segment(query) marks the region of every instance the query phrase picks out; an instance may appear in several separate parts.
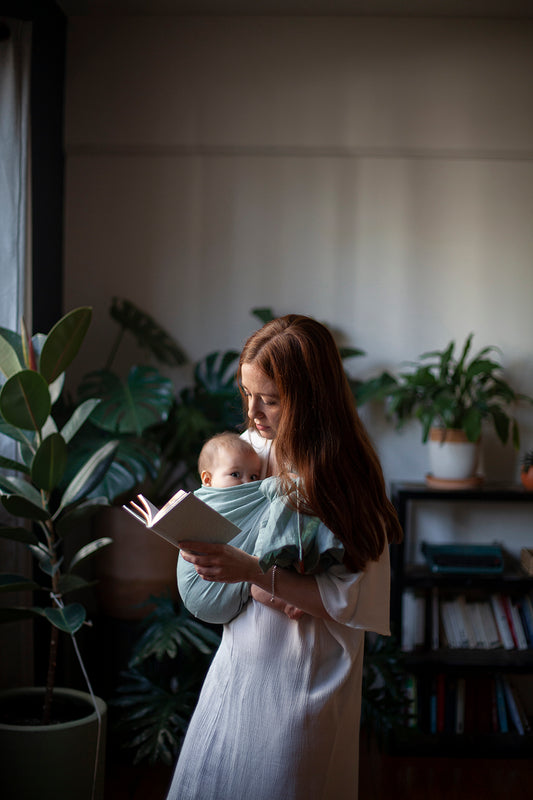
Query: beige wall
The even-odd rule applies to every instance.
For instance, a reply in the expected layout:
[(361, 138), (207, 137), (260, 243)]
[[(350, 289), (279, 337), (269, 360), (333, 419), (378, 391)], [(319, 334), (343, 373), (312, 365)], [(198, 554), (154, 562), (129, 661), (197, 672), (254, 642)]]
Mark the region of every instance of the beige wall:
[[(253, 306), (271, 306), (278, 314), (299, 310), (329, 323), (346, 342), (365, 349), (367, 356), (351, 361), (351, 373), (366, 376), (475, 332), (475, 346), (500, 345), (508, 375), (518, 389), (533, 394), (533, 21), (318, 18), (77, 18), (69, 20), (66, 117), (67, 170), (65, 308), (93, 303), (96, 314), (87, 351), (87, 366), (100, 366), (112, 332), (106, 311), (112, 294), (131, 298), (171, 329), (193, 359), (219, 348), (238, 348), (257, 324), (249, 312)], [(380, 452), (388, 479), (422, 478), (427, 467), (417, 425), (398, 435), (374, 408), (362, 411)], [(513, 478), (518, 462), (512, 451), (492, 442), (484, 459), (488, 477)], [(533, 410), (521, 414), (523, 446), (533, 447)]]

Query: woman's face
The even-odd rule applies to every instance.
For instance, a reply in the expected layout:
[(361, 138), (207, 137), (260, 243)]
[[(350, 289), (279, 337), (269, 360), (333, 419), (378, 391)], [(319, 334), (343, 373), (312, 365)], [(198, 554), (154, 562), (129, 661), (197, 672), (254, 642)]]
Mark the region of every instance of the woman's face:
[(275, 383), (267, 377), (261, 369), (252, 363), (244, 363), (241, 369), (242, 388), (247, 399), (248, 409), (248, 416), (261, 436), (266, 439), (275, 439), (279, 423), (281, 411), (279, 395)]

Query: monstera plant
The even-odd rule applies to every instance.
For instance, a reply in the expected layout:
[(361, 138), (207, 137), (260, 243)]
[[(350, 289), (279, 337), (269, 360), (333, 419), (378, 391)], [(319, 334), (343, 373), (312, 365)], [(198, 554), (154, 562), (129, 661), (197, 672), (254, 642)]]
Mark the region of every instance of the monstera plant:
[(70, 602), (70, 594), (85, 587), (87, 582), (76, 573), (80, 564), (110, 542), (108, 538), (97, 539), (85, 545), (67, 561), (64, 545), (67, 536), (79, 526), (82, 519), (109, 502), (103, 496), (90, 496), (113, 462), (117, 441), (109, 440), (81, 464), (69, 482), (64, 485), (64, 476), (69, 465), (72, 441), (100, 401), (93, 399), (82, 402), (62, 425), (54, 419), (54, 408), (63, 390), (65, 370), (77, 355), (90, 323), (92, 310), (84, 306), (72, 311), (61, 319), (46, 336), (39, 334), (33, 337), (0, 328), (0, 369), (4, 381), (0, 394), (0, 433), (3, 441), (15, 443), (16, 457), (0, 456), (0, 498), (9, 521), (0, 525), (0, 537), (14, 541), (27, 548), (35, 558), (41, 578), (10, 574), (0, 575), (0, 589), (4, 592), (26, 590), (42, 591), (48, 599), (47, 605), (0, 609), (0, 622), (6, 622), (33, 617), (43, 617), (50, 623), (47, 680), (42, 722), (50, 721), (59, 635), (61, 631), (74, 635), (86, 621), (86, 610), (79, 602)]
[(132, 336), (152, 360), (164, 366), (173, 367), (186, 363), (186, 356), (174, 338), (148, 314), (126, 299), (113, 297), (108, 314), (119, 327), (103, 368), (86, 373), (78, 388), (78, 400), (97, 398), (101, 401), (94, 409), (77, 442), (76, 462), (72, 464), (73, 469), (103, 444), (112, 439), (119, 442), (112, 465), (95, 491), (113, 501), (131, 492), (146, 480), (155, 481), (161, 466), (161, 445), (150, 433), (151, 428), (166, 422), (175, 400), (175, 391), (172, 381), (153, 365), (137, 364), (130, 366), (125, 376), (113, 367), (119, 347), (126, 334)]

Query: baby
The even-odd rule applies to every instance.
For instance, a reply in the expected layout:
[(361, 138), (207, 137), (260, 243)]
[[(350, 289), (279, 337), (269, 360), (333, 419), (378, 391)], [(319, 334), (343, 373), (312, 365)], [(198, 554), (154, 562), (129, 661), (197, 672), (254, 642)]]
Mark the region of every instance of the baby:
[(224, 488), (259, 480), (261, 469), (260, 457), (249, 443), (233, 432), (224, 432), (215, 435), (204, 444), (200, 453), (198, 463), (198, 470), (203, 487)]
[[(203, 487), (222, 488), (258, 481), (260, 477), (261, 465), (260, 457), (249, 443), (233, 432), (224, 432), (215, 435), (204, 444), (200, 453), (198, 461), (198, 469)], [(294, 620), (300, 619), (304, 612), (289, 604), (277, 598), (271, 606)]]

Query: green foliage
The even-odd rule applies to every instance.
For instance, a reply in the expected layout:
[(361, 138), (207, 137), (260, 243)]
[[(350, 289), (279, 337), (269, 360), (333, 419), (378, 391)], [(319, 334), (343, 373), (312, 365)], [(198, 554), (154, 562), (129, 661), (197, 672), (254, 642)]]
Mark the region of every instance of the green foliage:
[(171, 766), (175, 761), (191, 715), (196, 704), (201, 686), (212, 656), (220, 641), (220, 636), (210, 627), (194, 619), (183, 606), (177, 608), (168, 595), (150, 596), (147, 603), (156, 607), (140, 624), (142, 633), (133, 650), (127, 670), (121, 673), (121, 682), (109, 705), (119, 711), (115, 731), (123, 747), (134, 752), (134, 764), (147, 759), (151, 763), (162, 762)]
[(172, 381), (151, 365), (133, 365), (125, 378), (110, 369), (125, 334), (129, 333), (150, 356), (166, 366), (179, 366), (187, 362), (186, 356), (176, 341), (148, 314), (137, 307), (129, 300), (113, 297), (109, 311), (110, 316), (120, 327), (106, 362), (105, 368), (87, 373), (80, 382), (77, 395), (81, 399), (97, 398), (99, 402), (91, 414), (89, 423), (77, 437), (78, 459), (82, 459), (109, 440), (116, 440), (118, 444), (113, 464), (102, 483), (94, 489), (94, 495), (104, 495), (112, 502), (137, 488), (146, 480), (154, 481), (161, 467), (161, 453), (156, 438), (150, 435), (150, 429), (167, 421), (175, 400), (175, 391)]
[(232, 350), (222, 352), (218, 351), (209, 354), (195, 364), (192, 385), (184, 388), (176, 398), (166, 421), (148, 432), (149, 437), (159, 449), (161, 454), (161, 465), (157, 476), (150, 488), (151, 499), (157, 504), (167, 500), (181, 485), (189, 489), (197, 480), (197, 461), (200, 450), (205, 441), (217, 432), (236, 429), (242, 422), (242, 404), (235, 378), (239, 352)]
[(91, 497), (93, 490), (108, 470), (116, 452), (117, 442), (109, 440), (80, 462), (65, 482), (72, 454), (72, 441), (95, 407), (97, 401), (89, 400), (74, 408), (70, 417), (61, 428), (54, 417), (54, 403), (59, 397), (64, 383), (62, 374), (78, 353), (90, 322), (92, 310), (84, 307), (70, 312), (55, 325), (47, 336), (38, 335), (31, 338), (0, 329), (0, 369), (7, 378), (0, 393), (0, 435), (16, 443), (18, 454), (16, 459), (0, 458), (0, 500), (8, 514), (23, 521), (21, 525), (5, 524), (0, 526), (0, 536), (28, 548), (35, 558), (42, 577), (38, 580), (19, 575), (0, 575), (0, 591), (7, 592), (28, 588), (43, 590), (51, 601), (47, 607), (0, 608), (0, 623), (39, 615), (51, 622), (49, 689), (53, 686), (58, 629), (70, 634), (76, 633), (86, 620), (86, 610), (80, 603), (66, 603), (65, 598), (73, 591), (90, 585), (75, 572), (80, 564), (110, 542), (108, 538), (98, 539), (78, 551), (67, 565), (63, 548), (64, 537), (79, 525), (80, 521), (108, 503), (105, 497)]
[(381, 733), (394, 726), (404, 723), (407, 719), (409, 702), (405, 690), (405, 670), (401, 661), (401, 652), (395, 637), (385, 637), (375, 634), (365, 634), (365, 654), (363, 672), (362, 691), (361, 724), (377, 732)]
[(533, 450), (529, 450), (524, 453), (522, 458), (521, 465), (521, 472), (527, 473), (530, 467), (533, 467)]
[(418, 419), (422, 426), (422, 441), (427, 442), (431, 426), (462, 429), (470, 442), (479, 440), (484, 420), (490, 422), (502, 444), (506, 444), (510, 437), (516, 450), (519, 446), (519, 434), (518, 423), (508, 409), (522, 399), (533, 404), (533, 398), (515, 392), (502, 376), (502, 365), (493, 357), (498, 348), (491, 346), (483, 348), (477, 354), (470, 356), (473, 334), (469, 334), (457, 358), (455, 354), (455, 342), (451, 341), (444, 351), (433, 351), (422, 354), (417, 362), (410, 364), (412, 371), (400, 373), (397, 378), (386, 372), (365, 384), (365, 399), (386, 399), (388, 403), (388, 414), (395, 420), (397, 428), (401, 428), (406, 421), (412, 418)]

